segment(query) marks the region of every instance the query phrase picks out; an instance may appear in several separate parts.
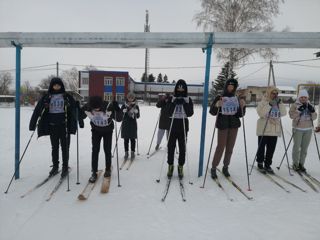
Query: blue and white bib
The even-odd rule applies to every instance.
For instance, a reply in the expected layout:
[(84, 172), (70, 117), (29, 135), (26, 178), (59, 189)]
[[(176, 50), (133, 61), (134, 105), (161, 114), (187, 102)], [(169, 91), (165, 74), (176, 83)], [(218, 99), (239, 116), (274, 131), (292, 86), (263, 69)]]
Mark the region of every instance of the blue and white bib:
[(237, 97), (233, 96), (235, 97), (224, 97), (222, 98), (222, 102), (221, 111), (222, 115), (235, 115), (237, 112), (239, 108), (239, 102), (237, 98)]
[(49, 113), (53, 113), (55, 114), (60, 113), (64, 113), (64, 101), (63, 94), (54, 94), (51, 96), (49, 108)]
[(111, 111), (105, 113), (101, 111), (91, 111), (92, 115), (88, 116), (93, 124), (96, 126), (101, 127), (105, 127), (109, 125), (110, 125), (111, 121), (109, 122), (110, 117), (112, 113)]

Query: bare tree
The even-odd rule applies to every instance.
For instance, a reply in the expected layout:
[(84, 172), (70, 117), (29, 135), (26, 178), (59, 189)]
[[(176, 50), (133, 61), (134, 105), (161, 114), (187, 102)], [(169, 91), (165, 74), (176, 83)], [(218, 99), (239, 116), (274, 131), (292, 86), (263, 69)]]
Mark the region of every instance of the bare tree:
[(4, 72), (0, 74), (0, 94), (4, 95), (9, 94), (9, 87), (12, 83), (13, 82), (13, 78), (10, 72)]
[(51, 79), (57, 76), (53, 75), (49, 75), (45, 78), (43, 78), (38, 86), (39, 87), (42, 89), (48, 89), (50, 85)]
[[(198, 27), (202, 26), (204, 30), (212, 31), (225, 32), (268, 32), (274, 29), (272, 18), (277, 16), (280, 14), (279, 9), (279, 4), (285, 0), (200, 0), (202, 10), (194, 16), (194, 21), (196, 21)], [(231, 69), (237, 64), (246, 62), (252, 54), (258, 54), (264, 58), (269, 59), (276, 57), (276, 50), (268, 48), (260, 49), (242, 49), (231, 48), (227, 49), (217, 49), (217, 58), (226, 62), (230, 62)]]
[(89, 65), (85, 67), (84, 70), (87, 71), (97, 70), (97, 68), (96, 67), (92, 65)]
[(72, 69), (66, 70), (62, 72), (62, 77), (65, 83), (68, 84), (65, 86), (73, 91), (76, 91), (78, 89), (79, 83), (78, 81), (79, 73), (77, 69), (78, 68), (73, 67)]

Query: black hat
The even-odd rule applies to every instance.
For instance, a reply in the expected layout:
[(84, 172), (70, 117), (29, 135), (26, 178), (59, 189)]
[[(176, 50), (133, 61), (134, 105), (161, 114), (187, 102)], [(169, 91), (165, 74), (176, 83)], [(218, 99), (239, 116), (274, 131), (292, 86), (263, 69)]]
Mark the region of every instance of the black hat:
[(175, 87), (174, 92), (174, 96), (177, 97), (187, 97), (188, 93), (188, 90), (186, 82), (182, 79), (179, 79), (176, 84)]
[(89, 99), (89, 105), (91, 109), (94, 109), (101, 108), (103, 103), (102, 97), (98, 96), (91, 96)]
[[(54, 77), (53, 79), (52, 77), (49, 87), (48, 92), (52, 94), (55, 93), (64, 93), (65, 91), (65, 89), (62, 79), (58, 77)], [(56, 92), (53, 88), (53, 84), (54, 86), (55, 84), (59, 84), (61, 87), (61, 89), (57, 91)]]

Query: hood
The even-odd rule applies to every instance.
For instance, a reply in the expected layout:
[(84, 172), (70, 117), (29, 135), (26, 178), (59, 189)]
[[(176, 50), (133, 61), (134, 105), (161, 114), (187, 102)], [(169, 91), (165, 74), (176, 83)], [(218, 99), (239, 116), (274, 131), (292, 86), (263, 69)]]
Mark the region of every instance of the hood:
[(279, 89), (277, 87), (273, 86), (269, 86), (266, 91), (265, 97), (267, 101), (270, 101), (271, 99), (271, 92), (273, 91), (277, 91), (279, 94)]
[[(52, 78), (49, 86), (48, 93), (53, 94), (64, 93), (65, 91), (65, 89), (62, 79), (57, 77), (53, 77), (55, 78)], [(54, 84), (59, 84), (61, 87), (62, 88), (58, 91), (54, 91), (53, 89), (53, 85), (56, 85)]]
[[(228, 79), (225, 84), (224, 86), (223, 95), (226, 96), (234, 96), (236, 92), (238, 86), (238, 82), (237, 80), (232, 78), (233, 79)], [(227, 91), (227, 87), (230, 85), (233, 85), (234, 86), (234, 90), (230, 93)]]
[(176, 84), (175, 87), (174, 92), (174, 96), (177, 97), (187, 97), (188, 95), (188, 90), (186, 82), (183, 79), (179, 79)]

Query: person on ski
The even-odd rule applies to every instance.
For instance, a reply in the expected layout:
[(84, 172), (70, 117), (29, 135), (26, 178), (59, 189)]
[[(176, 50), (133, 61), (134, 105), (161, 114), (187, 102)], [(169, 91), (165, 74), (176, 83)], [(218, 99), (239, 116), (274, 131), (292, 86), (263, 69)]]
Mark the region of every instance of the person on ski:
[(137, 135), (137, 119), (140, 118), (140, 112), (139, 107), (136, 103), (136, 99), (134, 94), (132, 93), (128, 93), (126, 99), (125, 103), (122, 105), (121, 110), (123, 113), (123, 118), (121, 130), (121, 136), (124, 140), (124, 144), (125, 152), (124, 160), (127, 160), (129, 157), (129, 139), (131, 143), (131, 154), (130, 159), (134, 161), (135, 155), (135, 150)]
[[(66, 92), (62, 79), (57, 77), (53, 77), (50, 83), (48, 91), (38, 102), (32, 115), (29, 126), (29, 131), (35, 131), (38, 121), (38, 137), (49, 135), (52, 149), (52, 168), (48, 176), (55, 176), (59, 171), (59, 142), (62, 150), (62, 167), (61, 178), (67, 176), (68, 172), (70, 138), (70, 134), (75, 134), (77, 130), (77, 119), (76, 112), (77, 106), (76, 102), (72, 96)], [(79, 126), (83, 129), (83, 121), (79, 121)]]
[(318, 122), (316, 127), (315, 128), (315, 132), (318, 133), (320, 132), (320, 104), (319, 102), (318, 109)]
[(177, 139), (178, 141), (179, 148), (178, 169), (178, 175), (181, 180), (184, 176), (183, 171), (183, 167), (185, 163), (186, 149), (186, 144), (187, 134), (189, 130), (189, 124), (188, 117), (192, 116), (194, 112), (192, 99), (188, 95), (188, 90), (186, 82), (182, 79), (177, 81), (174, 90), (174, 96), (169, 97), (165, 110), (165, 114), (170, 117), (170, 121), (168, 141), (168, 149), (167, 158), (168, 168), (167, 177), (170, 178), (172, 177), (174, 169), (174, 157)]
[(219, 164), (223, 153), (225, 150), (222, 172), (226, 177), (230, 177), (230, 174), (228, 170), (233, 150), (236, 140), (238, 129), (241, 126), (240, 117), (243, 117), (245, 113), (245, 102), (243, 99), (239, 99), (236, 95), (236, 91), (238, 86), (238, 80), (231, 78), (226, 81), (222, 95), (216, 96), (213, 102), (210, 107), (210, 114), (216, 116), (216, 126), (215, 126), (218, 130), (218, 141), (214, 156), (212, 161), (211, 176), (215, 180), (217, 177), (216, 169)]
[(169, 94), (164, 94), (166, 95), (162, 95), (156, 105), (157, 108), (161, 108), (160, 113), (159, 126), (157, 136), (157, 143), (155, 149), (155, 150), (159, 150), (160, 145), (162, 140), (165, 133), (166, 131), (167, 133), (167, 138), (168, 136), (168, 131), (170, 127), (170, 121), (169, 117), (166, 113), (166, 111), (165, 111), (169, 96)]
[(317, 114), (313, 105), (309, 101), (309, 97), (308, 93), (305, 89), (299, 90), (297, 101), (290, 107), (289, 114), (292, 121), (293, 133), (292, 133), (294, 145), (293, 143), (292, 155), (293, 163), (293, 169), (296, 171), (306, 172), (304, 165), (307, 152), (310, 142), (313, 130), (313, 126), (312, 121), (317, 118)]
[(103, 147), (105, 154), (105, 168), (104, 177), (111, 177), (111, 159), (112, 137), (114, 126), (113, 119), (120, 123), (122, 119), (122, 111), (121, 111), (117, 101), (107, 102), (109, 101), (103, 101), (102, 97), (98, 96), (92, 96), (89, 98), (89, 102), (82, 107), (81, 116), (84, 120), (87, 116), (90, 120), (91, 129), (92, 137), (92, 146), (91, 169), (92, 174), (88, 181), (93, 183), (97, 180), (98, 164), (98, 160), (99, 156), (101, 139), (103, 139)]
[(287, 113), (286, 109), (280, 98), (278, 96), (278, 90), (275, 86), (270, 86), (267, 90), (265, 95), (259, 103), (258, 102), (257, 111), (259, 118), (257, 121), (257, 127), (256, 131), (258, 138), (258, 145), (257, 156), (258, 170), (264, 173), (266, 172), (272, 174), (274, 173), (272, 168), (271, 168), (273, 156), (276, 146), (278, 137), (281, 137), (281, 117), (285, 116)]

